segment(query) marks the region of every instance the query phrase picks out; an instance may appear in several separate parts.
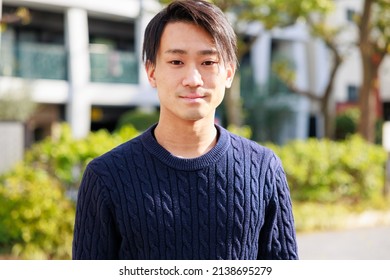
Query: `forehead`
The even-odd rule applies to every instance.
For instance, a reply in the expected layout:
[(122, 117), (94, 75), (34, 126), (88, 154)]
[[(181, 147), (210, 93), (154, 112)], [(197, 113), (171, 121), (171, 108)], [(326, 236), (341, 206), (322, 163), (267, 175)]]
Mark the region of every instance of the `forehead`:
[(193, 50), (197, 49), (198, 51), (203, 50), (212, 50), (216, 51), (216, 46), (214, 41), (211, 35), (203, 28), (197, 25), (191, 23), (181, 22), (173, 22), (166, 25), (162, 34), (159, 51), (163, 53), (171, 49), (175, 49), (187, 51)]

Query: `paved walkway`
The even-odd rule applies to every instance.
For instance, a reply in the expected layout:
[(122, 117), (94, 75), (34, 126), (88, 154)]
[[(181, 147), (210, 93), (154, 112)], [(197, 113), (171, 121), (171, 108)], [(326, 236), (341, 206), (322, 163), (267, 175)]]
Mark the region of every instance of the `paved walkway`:
[(309, 233), (298, 234), (297, 239), (300, 259), (305, 260), (390, 260), (390, 226), (378, 226), (372, 227), (346, 230), (329, 232)]

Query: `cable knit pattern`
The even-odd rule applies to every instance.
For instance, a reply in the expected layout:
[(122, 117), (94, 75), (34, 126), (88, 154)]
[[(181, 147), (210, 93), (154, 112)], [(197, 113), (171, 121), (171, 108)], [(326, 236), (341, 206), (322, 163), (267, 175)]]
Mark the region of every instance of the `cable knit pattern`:
[(227, 255), (227, 246), (226, 242), (227, 236), (226, 225), (228, 220), (227, 205), (227, 191), (228, 187), (227, 184), (228, 180), (226, 172), (226, 165), (216, 165), (215, 188), (216, 186), (216, 251), (222, 256)]
[(233, 162), (234, 170), (234, 201), (233, 210), (234, 208), (233, 216), (233, 220), (234, 224), (233, 231), (234, 240), (233, 247), (233, 252), (232, 259), (239, 259), (240, 254), (241, 250), (243, 229), (244, 217), (244, 210), (245, 204), (244, 189), (245, 185), (244, 178), (245, 180), (244, 173), (245, 170), (244, 165), (244, 159), (242, 158), (243, 154), (238, 151), (245, 150), (246, 147), (242, 147), (243, 141), (238, 141), (236, 137), (232, 137), (231, 143), (233, 148), (233, 152), (234, 164)]
[(186, 159), (175, 157), (157, 143), (153, 135), (154, 125), (141, 135), (119, 146), (91, 162), (85, 171), (78, 195), (73, 246), (73, 259), (297, 259), (297, 248), (290, 196), (285, 174), (280, 161), (270, 150), (254, 142), (234, 135), (217, 125), (219, 138), (215, 147), (205, 155), (194, 159)]

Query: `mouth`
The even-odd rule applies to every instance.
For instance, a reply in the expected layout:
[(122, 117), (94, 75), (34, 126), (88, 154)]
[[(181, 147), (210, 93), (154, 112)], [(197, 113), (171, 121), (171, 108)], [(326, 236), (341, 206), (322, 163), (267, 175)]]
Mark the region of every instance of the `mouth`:
[(199, 98), (203, 98), (204, 96), (204, 94), (196, 93), (190, 93), (186, 94), (184, 94), (180, 97), (184, 98), (193, 99)]
[(201, 94), (195, 93), (190, 93), (192, 94), (188, 94), (180, 96), (180, 98), (186, 101), (191, 103), (196, 102), (202, 100), (206, 98), (206, 96)]

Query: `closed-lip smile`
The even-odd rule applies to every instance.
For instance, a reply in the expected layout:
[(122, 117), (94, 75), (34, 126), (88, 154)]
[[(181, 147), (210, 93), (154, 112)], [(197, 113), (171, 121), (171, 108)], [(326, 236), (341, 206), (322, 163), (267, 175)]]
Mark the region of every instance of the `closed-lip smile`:
[(184, 96), (181, 98), (190, 99), (195, 99), (204, 98), (204, 96), (200, 95), (186, 95), (188, 96)]
[(185, 94), (181, 96), (181, 98), (186, 99), (195, 99), (204, 98), (205, 96), (204, 94), (194, 93), (188, 93), (190, 94)]

